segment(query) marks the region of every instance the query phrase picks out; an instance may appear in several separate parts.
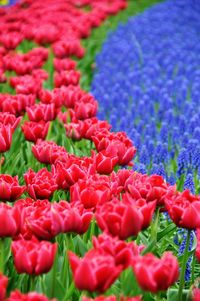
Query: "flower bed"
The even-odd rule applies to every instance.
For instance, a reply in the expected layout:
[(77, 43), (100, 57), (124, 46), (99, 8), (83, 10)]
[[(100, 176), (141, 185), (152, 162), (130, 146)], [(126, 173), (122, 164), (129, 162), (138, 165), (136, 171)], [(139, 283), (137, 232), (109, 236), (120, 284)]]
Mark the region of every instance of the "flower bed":
[[(1, 82), (0, 107), (0, 169), (0, 301), (28, 300), (32, 301), (63, 300), (99, 300), (115, 301), (182, 300), (189, 294), (193, 300), (198, 300), (199, 291), (197, 282), (191, 291), (188, 290), (190, 282), (185, 283), (185, 271), (188, 258), (192, 256), (192, 261), (195, 268), (192, 272), (191, 285), (196, 277), (195, 249), (197, 260), (200, 260), (199, 251), (199, 198), (188, 191), (179, 192), (175, 186), (169, 184), (159, 175), (144, 175), (132, 170), (133, 160), (136, 153), (135, 147), (125, 132), (113, 132), (108, 121), (97, 119), (98, 102), (91, 94), (81, 89), (79, 85), (81, 76), (74, 57), (80, 59), (86, 54), (80, 40), (88, 37), (93, 27), (97, 27), (110, 15), (114, 15), (127, 6), (127, 2), (123, 0), (109, 1), (105, 0), (59, 1), (50, 1), (46, 2), (25, 0), (8, 10), (0, 10), (0, 26), (2, 30), (0, 37), (0, 78)], [(178, 258), (179, 254), (175, 239), (179, 239), (179, 228), (187, 229), (186, 246), (184, 254)], [(181, 271), (179, 279), (179, 264)]]
[(96, 61), (97, 69), (92, 86), (93, 95), (100, 101), (100, 117), (108, 118), (114, 130), (125, 130), (136, 146), (138, 163), (136, 169), (144, 173), (156, 173), (163, 176), (172, 183), (180, 183), (181, 190), (186, 179), (185, 186), (193, 192), (199, 190), (199, 171), (200, 163), (199, 134), (199, 113), (198, 108), (199, 96), (199, 50), (200, 44), (198, 40), (199, 14), (199, 5), (197, 1), (185, 1), (167, 1), (148, 10), (143, 14), (129, 20), (128, 24), (120, 26), (116, 32), (110, 35)]

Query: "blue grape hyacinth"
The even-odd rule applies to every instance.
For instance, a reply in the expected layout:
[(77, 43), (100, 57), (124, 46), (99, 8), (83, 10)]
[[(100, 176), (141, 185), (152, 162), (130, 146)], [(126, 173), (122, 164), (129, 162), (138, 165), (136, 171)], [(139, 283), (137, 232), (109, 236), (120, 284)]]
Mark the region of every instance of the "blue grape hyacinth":
[(99, 117), (106, 118), (111, 122), (114, 131), (126, 131), (137, 148), (137, 155), (134, 169), (144, 173), (156, 173), (162, 175), (172, 183), (182, 181), (182, 189), (189, 186), (193, 192), (196, 188), (192, 183), (192, 176), (199, 178), (200, 174), (200, 67), (200, 2), (196, 0), (170, 0), (151, 7), (142, 14), (130, 19), (125, 25), (121, 24), (116, 31), (109, 34), (107, 39), (103, 46), (102, 50), (96, 58), (96, 70), (92, 84), (92, 93), (99, 100), (100, 108)]

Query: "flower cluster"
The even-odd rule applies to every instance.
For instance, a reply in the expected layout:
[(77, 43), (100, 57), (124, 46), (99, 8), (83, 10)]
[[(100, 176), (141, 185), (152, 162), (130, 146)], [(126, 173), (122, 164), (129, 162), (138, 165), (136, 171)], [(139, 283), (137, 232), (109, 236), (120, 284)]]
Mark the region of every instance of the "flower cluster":
[[(127, 6), (126, 0), (105, 0), (55, 1), (23, 0), (8, 10), (0, 10), (0, 80), (11, 93), (0, 93), (0, 167), (2, 172), (0, 178), (0, 300), (45, 301), (55, 297), (59, 300), (79, 300), (81, 290), (88, 291), (89, 296), (82, 296), (83, 301), (92, 300), (90, 295), (105, 293), (115, 282), (116, 288), (109, 296), (98, 296), (93, 300), (122, 301), (142, 301), (148, 295), (152, 301), (156, 294), (162, 293), (165, 297), (168, 289), (175, 284), (179, 276), (179, 265), (175, 249), (162, 246), (164, 234), (174, 230), (177, 226), (185, 229), (197, 231), (197, 245), (196, 256), (199, 261), (199, 231), (200, 225), (199, 208), (200, 198), (189, 191), (179, 192), (176, 186), (168, 183), (162, 175), (144, 175), (132, 169), (136, 148), (125, 131), (113, 132), (109, 123), (97, 117), (98, 103), (95, 97), (81, 88), (79, 83), (81, 76), (74, 58), (81, 59), (85, 53), (80, 40), (88, 37), (92, 29), (100, 25), (108, 16), (116, 13)], [(185, 256), (180, 278), (179, 301), (184, 287)], [(134, 289), (124, 288), (129, 277), (135, 278)], [(30, 44), (37, 47), (29, 51), (25, 48)], [(166, 223), (162, 212), (172, 219)], [(198, 294), (198, 289), (193, 290), (194, 299)], [(5, 275), (14, 279), (12, 284)], [(136, 142), (140, 158), (140, 145)], [(141, 63), (143, 57), (139, 51)], [(13, 159), (13, 168), (9, 165)]]

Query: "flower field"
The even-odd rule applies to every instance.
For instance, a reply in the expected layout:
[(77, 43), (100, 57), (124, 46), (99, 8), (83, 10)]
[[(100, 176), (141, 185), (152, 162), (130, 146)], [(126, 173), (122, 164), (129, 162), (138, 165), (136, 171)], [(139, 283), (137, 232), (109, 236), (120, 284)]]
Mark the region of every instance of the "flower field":
[[(199, 120), (199, 24), (200, 6), (197, 1), (181, 0), (170, 0), (160, 3), (156, 0), (56, 0), (23, 0), (8, 8), (0, 8), (0, 217), (0, 301), (93, 301), (200, 301), (200, 214), (199, 179), (200, 175)], [(107, 36), (108, 31), (115, 30)]]

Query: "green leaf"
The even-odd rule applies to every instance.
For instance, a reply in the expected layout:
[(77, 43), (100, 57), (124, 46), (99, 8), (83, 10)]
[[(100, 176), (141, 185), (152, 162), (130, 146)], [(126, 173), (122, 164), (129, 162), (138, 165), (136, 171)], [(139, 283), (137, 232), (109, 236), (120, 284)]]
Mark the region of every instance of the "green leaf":
[(127, 296), (136, 296), (141, 294), (142, 292), (142, 291), (139, 286), (137, 282), (134, 274), (132, 270), (132, 268), (129, 268), (123, 272), (120, 278), (121, 282), (121, 287), (124, 295)]
[(158, 241), (160, 240), (171, 232), (175, 231), (177, 228), (177, 226), (173, 223), (170, 224), (163, 230), (159, 232), (158, 231), (157, 237)]
[[(177, 301), (178, 297), (178, 289), (169, 289), (167, 292), (167, 301)], [(182, 301), (188, 301), (189, 290), (183, 290)]]

